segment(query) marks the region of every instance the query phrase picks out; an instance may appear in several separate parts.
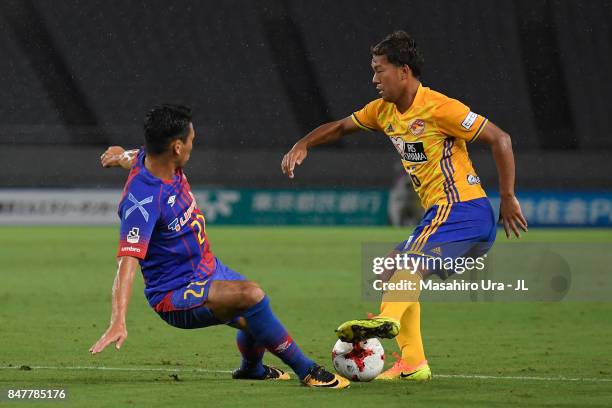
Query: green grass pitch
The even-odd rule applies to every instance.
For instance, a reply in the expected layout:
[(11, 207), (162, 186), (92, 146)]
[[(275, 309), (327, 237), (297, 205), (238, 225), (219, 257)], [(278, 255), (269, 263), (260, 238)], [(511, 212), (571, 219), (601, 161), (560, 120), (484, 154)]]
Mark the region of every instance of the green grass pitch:
[[(137, 277), (128, 315), (129, 337), (119, 353), (113, 347), (96, 356), (89, 355), (88, 349), (107, 327), (110, 310), (110, 291), (115, 272), (116, 229), (103, 227), (0, 227), (1, 278), (0, 293), (0, 388), (66, 388), (70, 399), (52, 406), (122, 407), (187, 406), (211, 407), (260, 406), (271, 407), (314, 406), (438, 407), (445, 406), (486, 407), (517, 406), (583, 407), (612, 406), (612, 360), (610, 352), (612, 303), (429, 303), (422, 306), (422, 327), (427, 355), (435, 377), (429, 384), (387, 383), (354, 383), (349, 390), (315, 390), (299, 386), (297, 380), (283, 383), (232, 381), (228, 371), (236, 367), (239, 361), (232, 328), (220, 327), (187, 331), (169, 327), (149, 309), (142, 293), (142, 277)], [(377, 303), (364, 303), (360, 296), (360, 246), (362, 242), (390, 242), (404, 240), (410, 231), (387, 228), (267, 228), (211, 226), (208, 230), (214, 252), (229, 266), (261, 284), (271, 297), (273, 308), (306, 353), (330, 368), (330, 350), (335, 341), (333, 330), (340, 322), (377, 310)], [(556, 230), (531, 230), (525, 240), (552, 242), (612, 242), (610, 230)], [(389, 365), (395, 341), (384, 341)], [(32, 403), (0, 401), (1, 406), (26, 406)], [(265, 362), (279, 364), (275, 356), (266, 355)]]

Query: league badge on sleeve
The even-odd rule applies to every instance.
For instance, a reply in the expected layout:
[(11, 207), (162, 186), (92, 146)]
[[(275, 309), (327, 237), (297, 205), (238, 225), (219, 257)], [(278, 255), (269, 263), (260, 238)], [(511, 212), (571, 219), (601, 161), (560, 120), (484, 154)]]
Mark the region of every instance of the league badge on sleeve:
[(465, 118), (461, 124), (461, 125), (464, 129), (469, 130), (478, 117), (478, 114), (475, 113), (470, 111)]
[(130, 243), (134, 244), (139, 242), (140, 237), (139, 232), (139, 228), (137, 227), (133, 227), (129, 232), (127, 236), (127, 242)]

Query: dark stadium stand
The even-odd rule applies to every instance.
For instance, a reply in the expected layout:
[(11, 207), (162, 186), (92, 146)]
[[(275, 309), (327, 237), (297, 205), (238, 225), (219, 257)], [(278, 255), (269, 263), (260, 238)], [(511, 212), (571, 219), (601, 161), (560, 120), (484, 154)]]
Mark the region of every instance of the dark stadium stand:
[[(369, 65), (369, 48), (394, 29), (403, 29), (415, 36), (424, 54), (425, 62), (422, 80), (425, 85), (463, 101), (476, 111), (488, 116), (515, 135), (521, 147), (535, 146), (535, 130), (531, 113), (531, 108), (521, 64), (521, 57), (516, 27), (511, 18), (503, 17), (515, 13), (511, 4), (479, 1), (466, 6), (459, 2), (434, 1), (424, 2), (389, 2), (373, 4), (366, 1), (342, 1), (333, 3), (333, 8), (322, 16), (311, 12), (310, 2), (290, 2), (305, 36), (309, 50), (317, 64), (326, 96), (334, 109), (333, 116), (338, 117), (358, 108), (377, 96), (371, 84), (372, 71)], [(337, 22), (336, 35), (330, 35), (329, 31), (312, 29), (320, 24), (322, 17), (330, 28)]]
[(211, 3), (178, 1), (174, 2), (152, 1), (130, 4), (120, 1), (103, 1), (79, 2), (77, 7), (71, 2), (41, 2), (36, 3), (43, 14), (59, 49), (98, 115), (100, 125), (109, 130), (115, 143), (138, 143), (141, 137), (140, 128), (144, 111), (154, 104), (166, 101), (188, 104), (194, 108), (200, 128), (205, 129), (207, 141), (219, 147), (247, 147), (254, 142), (280, 143), (276, 139), (287, 134), (296, 134), (291, 113), (268, 54), (258, 21), (254, 3), (238, 2)]
[(558, 0), (553, 8), (554, 19), (559, 48), (559, 54), (565, 70), (565, 78), (569, 92), (569, 101), (576, 124), (576, 132), (581, 141), (581, 146), (592, 149), (612, 147), (611, 129), (612, 125), (612, 116), (610, 112), (609, 97), (612, 93), (612, 2), (606, 1), (567, 2)]
[(4, 144), (23, 143), (33, 143), (42, 135), (49, 134), (50, 128), (54, 134), (58, 135), (67, 133), (55, 108), (45, 96), (45, 91), (40, 80), (26, 59), (14, 35), (3, 18), (0, 18), (0, 48), (2, 56), (0, 60), (0, 75), (2, 86), (2, 102), (0, 106), (0, 143)]
[[(40, 145), (56, 145), (59, 151), (81, 149), (91, 155), (107, 144), (139, 145), (141, 138), (141, 121), (146, 108), (163, 101), (192, 105), (202, 148), (215, 163), (230, 162), (240, 156), (252, 166), (261, 166), (261, 160), (243, 158), (264, 149), (277, 158), (308, 129), (327, 119), (344, 117), (376, 97), (371, 81), (369, 46), (394, 29), (404, 29), (416, 36), (425, 56), (423, 84), (461, 100), (511, 133), (516, 150), (535, 159), (540, 168), (552, 168), (560, 160), (570, 160), (583, 151), (604, 164), (605, 147), (612, 148), (612, 120), (605, 97), (612, 92), (611, 9), (609, 1), (572, 2), (554, 1), (534, 4), (549, 13), (539, 26), (525, 10), (531, 2), (446, 1), (408, 2), (334, 1), (184, 1), (79, 1), (7, 0), (0, 9), (0, 72), (3, 101), (0, 111), (0, 159), (17, 160), (41, 156)], [(60, 173), (38, 173), (34, 167), (27, 176), (10, 167), (1, 180), (4, 186), (69, 185), (75, 181)], [(391, 157), (392, 153), (385, 138), (360, 134), (338, 146), (364, 158), (372, 148), (374, 157)], [(370, 175), (360, 180), (367, 186), (393, 178), (388, 165), (370, 166)], [(265, 163), (275, 170), (250, 170), (260, 184), (278, 185), (277, 163)], [(32, 40), (22, 25), (38, 20), (49, 36), (44, 45)], [(551, 156), (547, 152), (563, 146), (555, 140), (554, 125), (576, 142), (568, 146), (579, 148)], [(530, 43), (533, 27), (555, 46), (552, 54), (538, 52), (540, 43)], [(550, 66), (552, 80), (534, 84), (529, 73)], [(247, 171), (237, 180), (220, 170), (218, 183), (241, 183)], [(526, 174), (527, 184), (535, 186), (550, 175)], [(45, 75), (67, 74), (64, 89)], [(80, 123), (69, 116), (80, 109), (87, 118)], [(324, 185), (326, 175), (313, 176), (306, 181)], [(75, 165), (92, 158), (74, 152)], [(14, 9), (22, 11), (31, 22), (15, 18)], [(560, 80), (564, 91), (546, 88)], [(46, 55), (46, 67), (32, 66)], [(567, 112), (554, 110), (567, 105)], [(327, 149), (332, 158), (337, 149)], [(534, 90), (547, 90), (534, 96)]]

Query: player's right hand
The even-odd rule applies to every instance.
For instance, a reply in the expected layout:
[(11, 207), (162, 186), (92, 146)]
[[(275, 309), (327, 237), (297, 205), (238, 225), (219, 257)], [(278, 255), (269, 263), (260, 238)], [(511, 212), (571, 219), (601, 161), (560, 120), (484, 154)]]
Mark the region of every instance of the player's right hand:
[(121, 166), (120, 160), (125, 151), (124, 147), (118, 146), (110, 146), (100, 157), (102, 167), (108, 168), (109, 167), (116, 167)]
[(91, 354), (95, 354), (101, 352), (111, 343), (115, 343), (115, 348), (119, 350), (127, 337), (128, 334), (125, 325), (111, 325), (101, 337), (89, 350)]
[(283, 174), (285, 174), (290, 178), (294, 178), (294, 171), (296, 164), (300, 166), (307, 155), (307, 148), (302, 144), (298, 141), (293, 147), (283, 158), (281, 163), (281, 167)]

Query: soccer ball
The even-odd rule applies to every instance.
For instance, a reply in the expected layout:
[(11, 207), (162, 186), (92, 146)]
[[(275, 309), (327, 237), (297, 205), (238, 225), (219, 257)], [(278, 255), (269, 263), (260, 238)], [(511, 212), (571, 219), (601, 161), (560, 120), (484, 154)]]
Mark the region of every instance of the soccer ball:
[(333, 365), (338, 373), (343, 376), (354, 381), (372, 381), (377, 375), (381, 373), (384, 365), (384, 350), (382, 345), (378, 339), (371, 338), (357, 343), (349, 343), (338, 340), (334, 346), (332, 352)]

